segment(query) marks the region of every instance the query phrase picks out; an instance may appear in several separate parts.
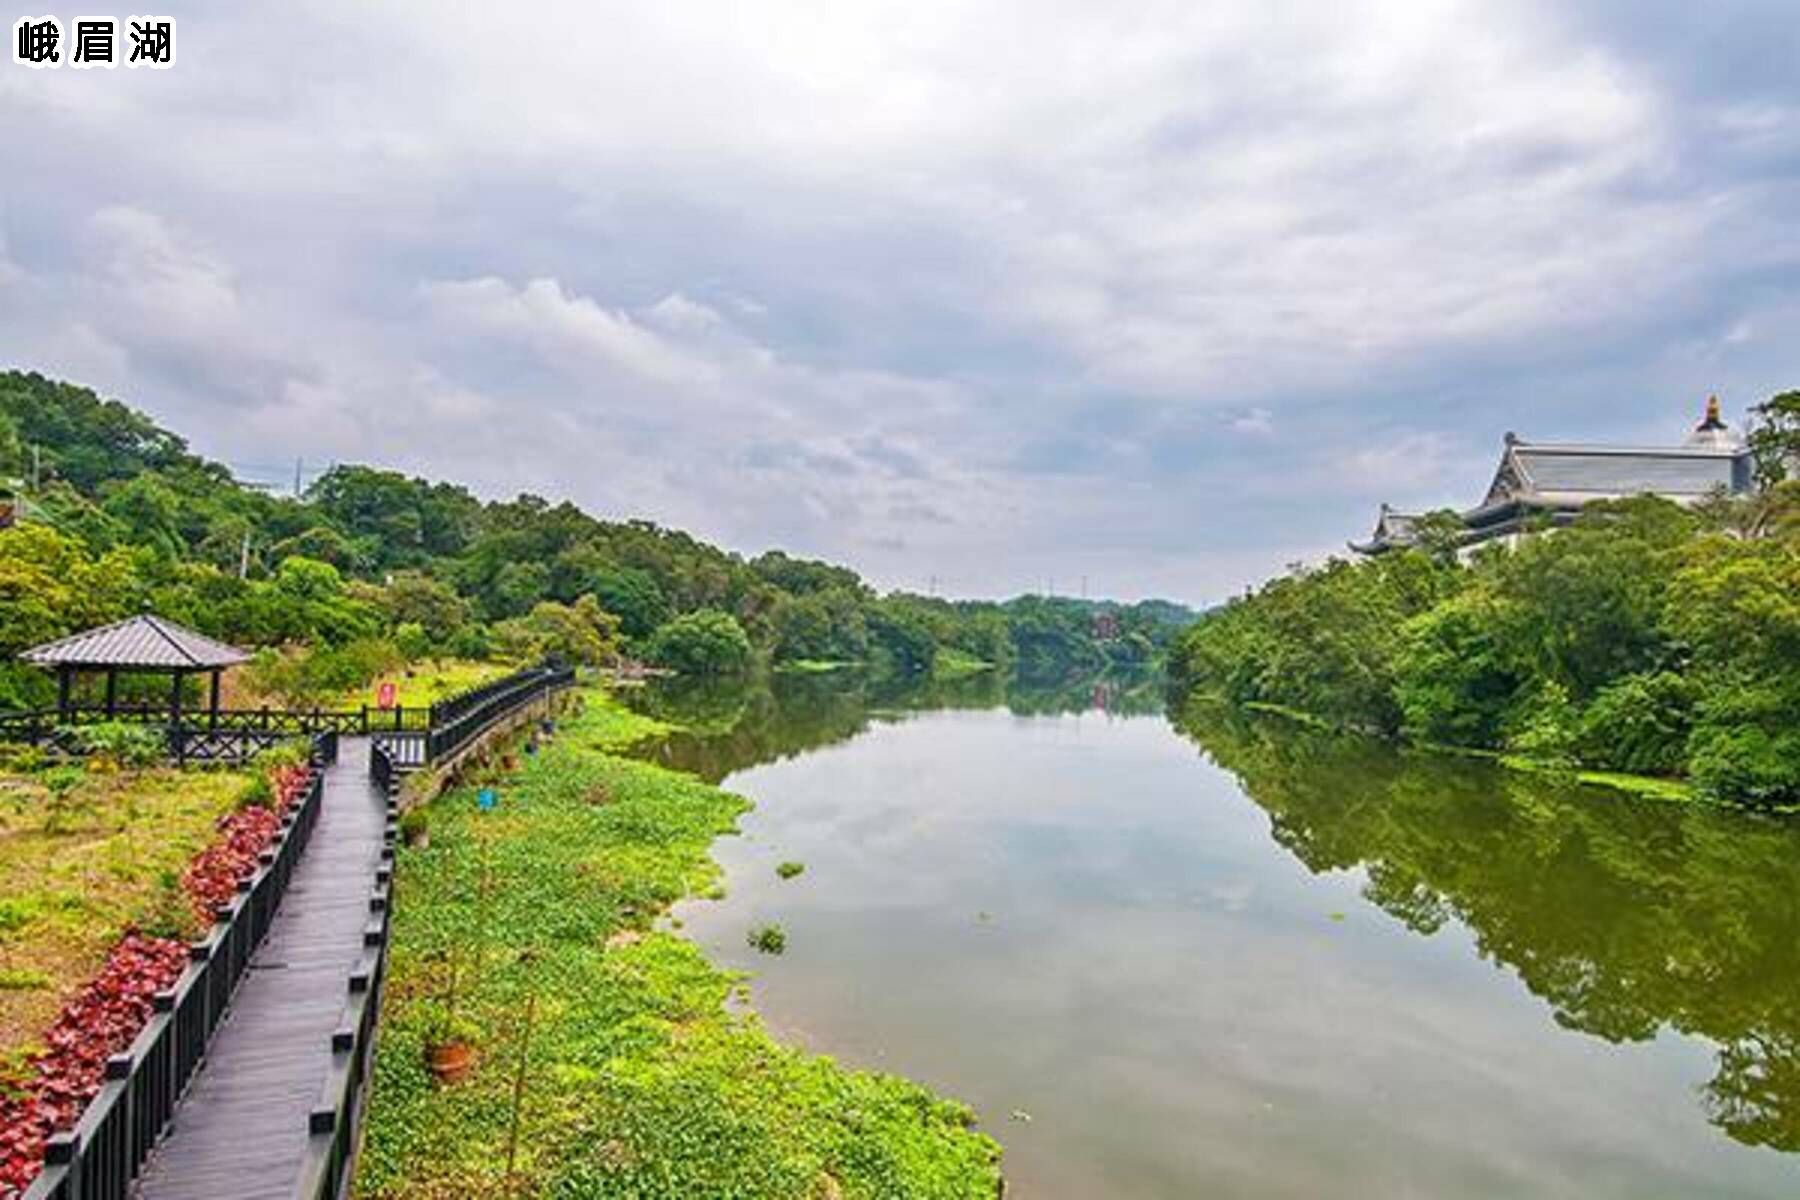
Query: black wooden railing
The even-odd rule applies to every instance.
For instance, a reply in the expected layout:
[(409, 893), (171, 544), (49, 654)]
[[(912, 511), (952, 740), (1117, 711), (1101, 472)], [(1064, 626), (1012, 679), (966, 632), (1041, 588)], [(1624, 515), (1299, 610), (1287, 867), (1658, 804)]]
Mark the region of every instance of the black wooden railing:
[(432, 725), (426, 739), (425, 761), (435, 763), (458, 752), (486, 730), (524, 705), (534, 702), (575, 683), (575, 672), (569, 668), (545, 666), (519, 672), (434, 708)]
[(387, 945), (393, 902), (393, 869), (398, 817), (398, 775), (379, 764), (386, 757), (378, 746), (371, 748), (371, 774), (388, 797), (383, 850), (373, 879), (363, 951), (347, 980), (347, 1001), (330, 1041), (330, 1065), (319, 1098), (308, 1114), (308, 1132), (298, 1182), (293, 1194), (295, 1200), (337, 1200), (348, 1195), (366, 1102), (386, 968)]
[(329, 732), (315, 739), (312, 750), (314, 773), (300, 802), (284, 815), (282, 827), (251, 877), (240, 883), (237, 897), (216, 912), (217, 922), (203, 939), (190, 945), (189, 962), (172, 987), (155, 995), (153, 1016), (125, 1051), (108, 1059), (103, 1086), (72, 1129), (55, 1134), (46, 1146), (45, 1167), (23, 1194), (23, 1200), (125, 1200), (143, 1162), (165, 1129), (256, 949), (266, 934), (318, 820), (323, 796), (323, 767), (336, 758), (337, 736)]
[[(162, 1135), (258, 945), (269, 930), (298, 860), (317, 823), (323, 792), (323, 766), (336, 760), (340, 732), (371, 733), (370, 774), (388, 800), (383, 850), (374, 876), (362, 954), (347, 980), (348, 999), (331, 1041), (328, 1077), (308, 1120), (308, 1138), (294, 1200), (337, 1200), (347, 1196), (366, 1099), (386, 967), (398, 809), (396, 798), (402, 772), (455, 754), (498, 722), (575, 681), (572, 669), (541, 667), (515, 673), (433, 707), (427, 729), (369, 729), (366, 709), (358, 727), (321, 723), (312, 732), (312, 760), (315, 770), (302, 801), (288, 813), (272, 846), (204, 940), (192, 944), (189, 963), (173, 987), (155, 996), (155, 1014), (126, 1051), (108, 1060), (105, 1083), (72, 1129), (53, 1136), (46, 1149), (45, 1167), (21, 1200), (125, 1200), (146, 1157)], [(176, 752), (194, 760), (234, 752), (246, 757), (263, 743), (294, 736), (271, 723), (270, 728), (175, 728), (169, 732)]]
[(112, 720), (164, 727), (169, 758), (178, 764), (241, 763), (285, 740), (328, 733), (371, 736), (378, 745), (386, 746), (393, 766), (402, 772), (417, 769), (455, 753), (517, 707), (573, 682), (573, 671), (545, 666), (518, 671), (425, 708), (398, 706), (392, 709), (306, 710), (254, 709), (186, 712), (171, 723), (169, 710), (146, 705), (78, 706), (63, 710), (48, 708), (0, 714), (0, 741), (33, 744), (56, 753), (78, 756), (84, 752), (79, 727)]
[[(417, 706), (375, 710), (365, 706), (350, 710), (258, 708), (254, 709), (184, 710), (178, 716), (178, 723), (189, 728), (309, 736), (328, 730), (346, 734), (364, 734), (384, 730), (426, 730), (432, 721), (431, 708)], [(168, 725), (171, 715), (168, 706), (121, 704), (109, 709), (102, 706), (80, 705), (63, 710), (51, 707), (0, 713), (0, 740), (38, 741), (49, 731), (118, 721), (135, 724)]]

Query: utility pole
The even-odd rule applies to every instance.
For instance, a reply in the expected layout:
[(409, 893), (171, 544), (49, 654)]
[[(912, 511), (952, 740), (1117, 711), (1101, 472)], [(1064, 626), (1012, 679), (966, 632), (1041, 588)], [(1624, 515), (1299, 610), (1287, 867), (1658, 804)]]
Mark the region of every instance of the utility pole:
[(247, 578), (248, 559), (250, 547), (250, 535), (247, 530), (243, 537), (241, 546), (239, 578), (242, 580)]
[(295, 499), (299, 499), (301, 495), (302, 472), (303, 462), (302, 458), (297, 457), (295, 467), (293, 493)]
[(35, 496), (41, 487), (41, 445), (34, 442), (32, 446), (32, 491)]

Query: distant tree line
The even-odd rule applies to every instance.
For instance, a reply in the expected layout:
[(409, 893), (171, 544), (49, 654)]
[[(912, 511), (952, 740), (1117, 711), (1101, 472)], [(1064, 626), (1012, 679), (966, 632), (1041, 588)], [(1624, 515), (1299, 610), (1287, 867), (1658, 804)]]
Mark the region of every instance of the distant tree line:
[(225, 639), (257, 647), (306, 649), (268, 670), (292, 693), (323, 693), (356, 685), (396, 661), (434, 656), (525, 658), (550, 654), (585, 663), (630, 656), (699, 674), (741, 671), (757, 664), (854, 663), (901, 674), (930, 672), (945, 658), (1044, 673), (1149, 665), (1193, 614), (1162, 602), (1125, 605), (1036, 596), (997, 604), (878, 592), (848, 568), (771, 552), (749, 559), (644, 520), (611, 521), (532, 495), (485, 503), (463, 487), (357, 464), (335, 467), (295, 498), (240, 484), (227, 468), (194, 455), (183, 439), (120, 402), (32, 373), (0, 372), (0, 480), (29, 481), (34, 519), (0, 534), (0, 709), (44, 701), (47, 681), (12, 661), (23, 647), (148, 608)]
[(1760, 487), (1752, 496), (1716, 495), (1689, 509), (1652, 496), (1590, 504), (1571, 527), (1508, 548), (1496, 542), (1459, 562), (1454, 516), (1435, 514), (1417, 548), (1358, 562), (1336, 560), (1283, 577), (1207, 614), (1182, 636), (1170, 657), (1171, 680), (1178, 691), (1289, 708), (1367, 731), (1456, 746), (1508, 751), (1541, 760), (1643, 774), (1686, 775), (1717, 797), (1768, 805), (1800, 803), (1800, 479), (1789, 478), (1800, 458), (1800, 392), (1787, 392), (1759, 406), (1752, 441)]

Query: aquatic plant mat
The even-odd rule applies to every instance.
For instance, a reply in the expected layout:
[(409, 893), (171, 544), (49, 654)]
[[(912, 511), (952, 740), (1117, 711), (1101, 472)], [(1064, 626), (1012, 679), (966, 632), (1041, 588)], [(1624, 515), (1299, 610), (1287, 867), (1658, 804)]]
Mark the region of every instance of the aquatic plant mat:
[[(617, 756), (614, 752), (659, 728), (593, 691), (551, 742), (512, 773), (474, 777), (428, 806), (429, 845), (400, 852), (391, 970), (357, 1194), (379, 1198), (473, 1196), (822, 1198), (995, 1197), (999, 1190), (999, 1147), (971, 1128), (971, 1111), (901, 1078), (853, 1070), (775, 1042), (752, 1014), (725, 1005), (740, 977), (712, 966), (692, 943), (651, 926), (671, 902), (717, 886), (709, 844), (733, 828), (747, 802), (688, 776)], [(427, 1031), (453, 1028), (474, 1036), (475, 1071), (459, 1085), (438, 1085), (424, 1062)]]

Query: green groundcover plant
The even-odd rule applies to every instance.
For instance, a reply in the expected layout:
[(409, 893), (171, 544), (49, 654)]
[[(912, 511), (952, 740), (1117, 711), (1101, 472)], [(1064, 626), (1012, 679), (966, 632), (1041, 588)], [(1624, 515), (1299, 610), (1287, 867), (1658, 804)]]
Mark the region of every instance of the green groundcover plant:
[[(999, 1189), (999, 1147), (972, 1127), (971, 1110), (894, 1076), (860, 1071), (776, 1043), (753, 1015), (725, 1003), (741, 979), (710, 964), (693, 944), (653, 925), (671, 902), (717, 885), (709, 844), (732, 829), (746, 802), (689, 776), (612, 755), (657, 727), (592, 693), (552, 744), (512, 776), (473, 780), (432, 803), (430, 848), (400, 852), (390, 978), (358, 1195), (383, 1198), (505, 1195), (662, 1198), (995, 1197)], [(437, 1086), (425, 1066), (424, 1047), (453, 988), (458, 1017), (481, 1031), (474, 1073), (460, 1086)], [(516, 1148), (510, 1135), (513, 1087), (525, 1063)], [(497, 789), (493, 811), (477, 811), (475, 785)], [(506, 1180), (510, 1147), (516, 1178)]]

